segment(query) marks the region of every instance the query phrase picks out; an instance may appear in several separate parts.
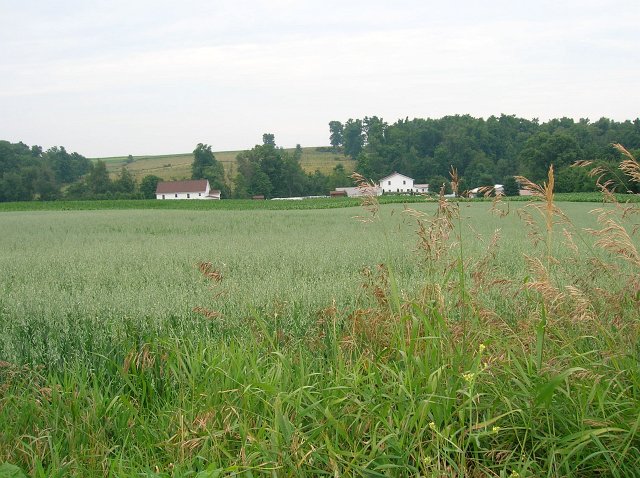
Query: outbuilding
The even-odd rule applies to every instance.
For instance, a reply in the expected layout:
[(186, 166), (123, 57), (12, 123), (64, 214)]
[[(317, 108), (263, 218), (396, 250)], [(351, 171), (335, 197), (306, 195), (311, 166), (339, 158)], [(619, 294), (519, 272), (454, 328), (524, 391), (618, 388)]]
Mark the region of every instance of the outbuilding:
[(179, 181), (159, 182), (156, 191), (156, 199), (197, 199), (208, 200), (215, 199), (220, 200), (221, 194), (219, 190), (211, 190), (208, 180), (202, 179), (200, 180), (187, 180)]

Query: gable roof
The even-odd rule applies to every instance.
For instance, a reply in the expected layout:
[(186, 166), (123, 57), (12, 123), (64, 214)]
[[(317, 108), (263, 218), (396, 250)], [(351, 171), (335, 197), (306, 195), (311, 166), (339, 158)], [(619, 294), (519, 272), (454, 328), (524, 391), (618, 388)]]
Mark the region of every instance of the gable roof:
[(156, 194), (189, 193), (205, 192), (209, 181), (203, 178), (202, 180), (185, 180), (181, 181), (159, 182), (157, 185)]
[(402, 177), (410, 180), (413, 181), (414, 179), (405, 175), (395, 172), (393, 172), (393, 173), (380, 179), (379, 182), (386, 180), (394, 176), (400, 176)]

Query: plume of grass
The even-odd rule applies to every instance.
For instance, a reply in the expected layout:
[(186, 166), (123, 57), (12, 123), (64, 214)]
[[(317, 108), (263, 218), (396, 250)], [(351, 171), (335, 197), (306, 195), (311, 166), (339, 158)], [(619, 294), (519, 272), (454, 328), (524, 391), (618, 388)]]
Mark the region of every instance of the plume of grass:
[(625, 147), (618, 143), (613, 144), (613, 146), (616, 150), (622, 154), (624, 158), (620, 163), (619, 168), (631, 181), (636, 183), (640, 183), (640, 164), (637, 160)]
[[(623, 293), (625, 292), (632, 297), (636, 297), (640, 288), (640, 281), (638, 271), (640, 267), (640, 253), (633, 238), (637, 232), (640, 225), (632, 223), (628, 228), (623, 225), (624, 221), (631, 218), (640, 212), (640, 208), (634, 204), (623, 205), (618, 202), (613, 192), (615, 186), (611, 181), (600, 183), (600, 177), (598, 183), (606, 199), (616, 207), (614, 209), (598, 208), (592, 211), (596, 214), (600, 229), (587, 228), (587, 232), (596, 238), (595, 245), (619, 258), (626, 265), (629, 273)], [(619, 166), (620, 171), (633, 183), (640, 183), (640, 165), (634, 156), (619, 143), (612, 146), (621, 154), (623, 158)], [(596, 173), (601, 173), (596, 167)]]
[[(387, 257), (390, 257), (389, 235), (380, 219), (379, 214), (380, 207), (377, 194), (378, 188), (373, 182), (368, 180), (358, 173), (355, 172), (350, 176), (362, 194), (362, 201), (361, 206), (368, 212), (368, 216), (358, 216), (357, 219), (363, 222), (376, 222), (381, 225), (387, 253)], [(389, 282), (391, 291), (389, 305), (391, 313), (397, 316), (401, 313), (400, 298), (400, 294), (393, 264), (389, 263), (388, 268)]]
[[(545, 235), (543, 236), (546, 249), (546, 253), (547, 269), (551, 266), (553, 254), (553, 228), (555, 223), (567, 222), (567, 217), (557, 206), (554, 201), (554, 189), (555, 183), (553, 165), (548, 169), (547, 181), (540, 185), (534, 183), (525, 177), (519, 176), (515, 177), (523, 189), (530, 191), (532, 197), (540, 202), (533, 201), (527, 204), (526, 208), (532, 208), (538, 212), (543, 218)], [(527, 224), (531, 226), (531, 222), (527, 221)]]
[(542, 239), (546, 247), (545, 265), (537, 258), (525, 257), (536, 280), (528, 283), (526, 287), (537, 290), (543, 299), (540, 317), (536, 329), (536, 365), (539, 372), (542, 367), (548, 320), (548, 312), (554, 305), (556, 301), (561, 300), (562, 295), (553, 284), (550, 276), (553, 266), (556, 262), (553, 256), (553, 241), (554, 233), (553, 229), (557, 217), (564, 221), (566, 217), (554, 202), (554, 188), (555, 182), (552, 164), (548, 170), (547, 181), (541, 185), (536, 184), (522, 176), (516, 176), (516, 180), (537, 200), (527, 204), (526, 208), (532, 208), (540, 214), (544, 222), (544, 236), (538, 233), (531, 215), (521, 215), (534, 234), (534, 242)]

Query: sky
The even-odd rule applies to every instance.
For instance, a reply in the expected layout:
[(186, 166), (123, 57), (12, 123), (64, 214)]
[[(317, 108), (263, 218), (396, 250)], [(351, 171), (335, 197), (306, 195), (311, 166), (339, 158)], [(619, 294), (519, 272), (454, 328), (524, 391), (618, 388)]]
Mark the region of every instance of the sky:
[(544, 121), (556, 117), (588, 118), (594, 121), (604, 116), (620, 121), (640, 117), (640, 0), (475, 1), (387, 0), (348, 1), (238, 0), (230, 1), (96, 0), (0, 0), (0, 139), (48, 148), (58, 144), (89, 157), (182, 153), (192, 151), (198, 143), (209, 143), (215, 151), (249, 149), (262, 141), (262, 133), (273, 133), (279, 147), (328, 145), (328, 121), (378, 115), (389, 123), (406, 118), (439, 118), (446, 115), (467, 114), (477, 117), (505, 114)]

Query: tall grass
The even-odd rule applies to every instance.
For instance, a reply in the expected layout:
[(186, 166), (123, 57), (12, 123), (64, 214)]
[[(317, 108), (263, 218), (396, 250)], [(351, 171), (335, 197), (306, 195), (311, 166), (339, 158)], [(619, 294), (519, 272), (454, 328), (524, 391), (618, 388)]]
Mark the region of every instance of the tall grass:
[[(409, 209), (377, 205), (375, 196), (368, 199), (365, 217), (375, 216), (375, 225), (351, 220), (352, 211), (295, 211), (254, 214), (239, 221), (231, 214), (205, 217), (207, 224), (225, 223), (227, 231), (237, 231), (233, 246), (221, 247), (222, 240), (198, 222), (202, 213), (167, 212), (163, 222), (149, 213), (110, 212), (109, 220), (96, 220), (93, 212), (80, 217), (88, 232), (76, 238), (65, 218), (22, 215), (9, 225), (22, 232), (3, 241), (13, 261), (29, 250), (66, 278), (60, 287), (35, 308), (37, 283), (45, 294), (52, 275), (26, 258), (2, 285), (3, 325), (7, 325), (0, 366), (0, 458), (34, 476), (497, 476), (638, 476), (640, 467), (639, 280), (633, 206), (607, 203), (588, 220), (582, 205), (556, 205), (552, 170), (545, 185), (527, 184), (541, 199), (520, 213), (525, 222), (499, 200), (492, 204), (451, 203), (446, 197)], [(145, 274), (131, 274), (115, 253), (125, 243), (135, 265), (148, 252), (146, 277), (162, 274), (163, 268), (152, 267), (154, 246), (171, 268), (187, 263), (177, 282), (191, 281), (193, 294), (180, 296), (148, 278), (151, 299), (138, 310), (130, 297), (114, 315), (102, 294), (144, 280)], [(54, 258), (38, 240), (78, 249), (80, 239), (88, 241), (84, 266), (64, 272), (65, 256)], [(32, 352), (40, 326), (53, 335), (46, 345), (63, 360), (47, 360), (46, 351)], [(90, 261), (106, 229), (110, 237), (124, 238), (97, 261)], [(288, 298), (318, 293), (317, 300), (288, 308)], [(83, 292), (56, 305), (55, 296), (80, 287), (90, 276)], [(164, 238), (131, 248), (138, 240), (135, 229)], [(170, 314), (142, 313), (153, 302)], [(48, 305), (57, 311), (55, 317), (39, 316)], [(188, 229), (193, 239), (175, 239)], [(71, 304), (88, 293), (92, 300)], [(90, 303), (103, 304), (87, 315)], [(252, 257), (242, 262), (239, 250)], [(40, 229), (43, 237), (27, 234)]]

